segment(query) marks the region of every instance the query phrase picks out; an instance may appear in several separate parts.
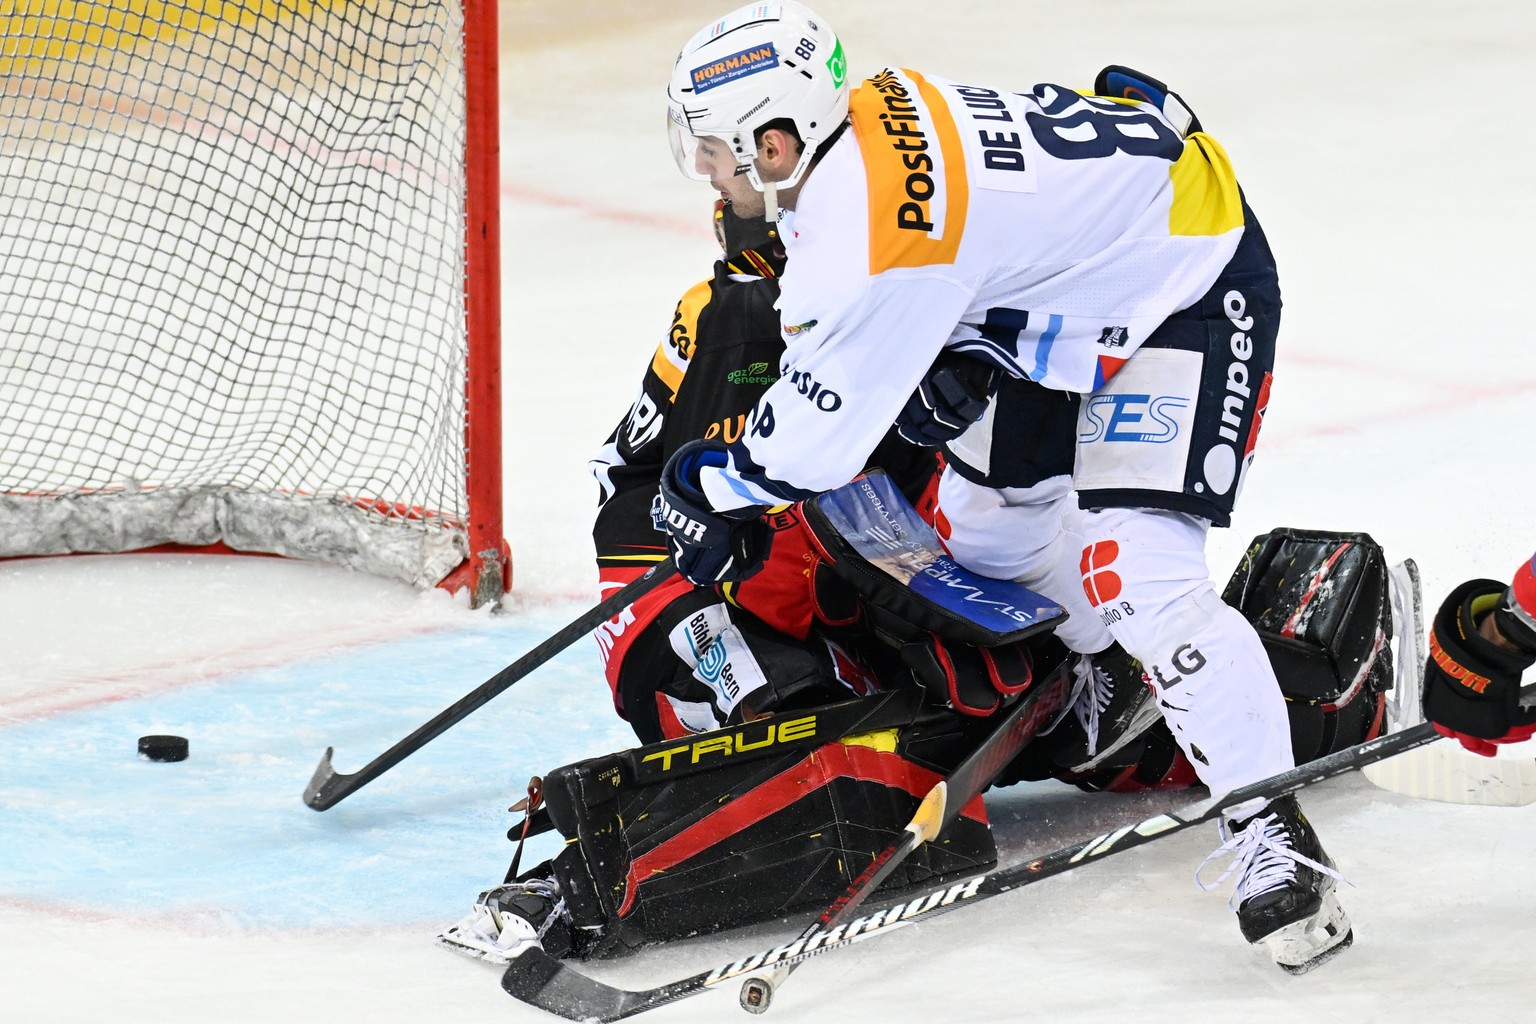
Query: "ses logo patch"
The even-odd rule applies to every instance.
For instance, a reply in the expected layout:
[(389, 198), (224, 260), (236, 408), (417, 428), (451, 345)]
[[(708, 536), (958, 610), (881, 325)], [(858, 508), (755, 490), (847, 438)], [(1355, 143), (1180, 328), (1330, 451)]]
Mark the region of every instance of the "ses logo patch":
[(690, 76), (696, 93), (702, 93), (752, 74), (778, 66), (779, 62), (775, 49), (770, 42), (759, 46), (743, 50), (692, 70)]

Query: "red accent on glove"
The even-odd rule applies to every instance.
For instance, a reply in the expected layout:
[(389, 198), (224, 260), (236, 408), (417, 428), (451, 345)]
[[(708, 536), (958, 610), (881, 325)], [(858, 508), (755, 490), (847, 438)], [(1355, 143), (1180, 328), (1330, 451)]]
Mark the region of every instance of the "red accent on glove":
[(953, 708), (963, 714), (981, 717), (990, 715), (998, 709), (1002, 697), (1017, 694), (1028, 688), (1032, 681), (1032, 664), (1028, 649), (1023, 642), (987, 648), (946, 640), (928, 632), (923, 639), (908, 642), (902, 645), (900, 654), (916, 681), (937, 698), (943, 699)]
[(1498, 745), (1522, 742), (1531, 739), (1536, 733), (1536, 723), (1514, 726), (1503, 736), (1490, 740), (1464, 734), (1437, 723), (1432, 723), (1436, 731), (1442, 735), (1457, 740), (1467, 751), (1486, 757), (1496, 757)]
[(1511, 584), (1511, 589), (1519, 606), (1536, 620), (1536, 555), (1516, 571)]

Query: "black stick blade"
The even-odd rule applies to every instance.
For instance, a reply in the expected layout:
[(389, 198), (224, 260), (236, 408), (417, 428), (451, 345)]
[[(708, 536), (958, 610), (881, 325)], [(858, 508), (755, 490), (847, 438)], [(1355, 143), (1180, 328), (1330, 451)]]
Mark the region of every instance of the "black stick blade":
[(327, 809), (335, 803), (345, 791), (345, 783), (351, 777), (336, 772), (332, 766), (333, 747), (327, 747), (310, 781), (304, 791), (303, 798), (306, 805), (318, 811)]
[(530, 947), (512, 959), (503, 975), (502, 986), (505, 991), (520, 1001), (569, 1020), (609, 1022), (620, 1020), (655, 1005), (638, 994), (607, 985), (567, 967), (537, 947)]

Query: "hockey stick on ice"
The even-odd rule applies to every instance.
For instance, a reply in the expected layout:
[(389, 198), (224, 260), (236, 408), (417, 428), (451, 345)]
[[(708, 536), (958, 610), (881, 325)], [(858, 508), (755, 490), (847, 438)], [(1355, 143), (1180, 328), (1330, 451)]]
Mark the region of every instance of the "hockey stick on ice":
[(328, 747), (303, 794), (304, 802), (317, 811), (326, 810), (376, 778), (474, 712), (521, 679), (550, 660), (578, 639), (589, 634), (628, 605), (676, 575), (674, 562), (667, 560), (654, 566), (567, 625), (417, 729), (358, 771), (350, 774), (337, 773), (331, 764), (334, 748)]
[[(761, 973), (766, 969), (793, 963), (900, 929), (918, 919), (996, 896), (1214, 819), (1251, 801), (1267, 802), (1313, 784), (1424, 745), (1441, 737), (1430, 724), (1423, 723), (1398, 732), (1387, 734), (1188, 807), (1158, 815), (1031, 860), (921, 893), (906, 901), (677, 981), (642, 990), (628, 990), (600, 982), (531, 947), (510, 962), (502, 978), (503, 989), (516, 998), (571, 1020), (616, 1021), (680, 1000), (731, 980)], [(1521, 689), (1524, 701), (1536, 700), (1536, 683)]]
[[(1064, 709), (1073, 691), (1073, 675), (1069, 661), (1028, 692), (965, 760), (927, 793), (901, 835), (875, 857), (854, 882), (803, 931), (799, 938), (804, 941), (843, 922), (875, 891), (913, 851), (933, 839), (1007, 766), (1042, 729), (1054, 721)], [(765, 1013), (778, 987), (798, 967), (798, 962), (773, 967), (765, 975), (745, 980), (739, 998), (742, 1007), (752, 1013)]]

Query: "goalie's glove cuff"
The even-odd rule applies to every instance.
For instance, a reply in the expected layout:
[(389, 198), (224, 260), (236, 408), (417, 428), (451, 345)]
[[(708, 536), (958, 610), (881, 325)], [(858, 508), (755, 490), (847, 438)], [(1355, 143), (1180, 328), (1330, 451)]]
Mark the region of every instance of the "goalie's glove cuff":
[(945, 349), (936, 360), (898, 415), (895, 424), (898, 435), (909, 443), (923, 447), (938, 447), (956, 439), (984, 414), (998, 384), (998, 369), (989, 363)]
[(1522, 709), (1519, 704), (1519, 685), (1522, 672), (1536, 662), (1536, 653), (1508, 650), (1479, 635), (1478, 625), (1484, 616), (1491, 614), (1505, 592), (1505, 585), (1488, 579), (1467, 581), (1451, 591), (1436, 614), (1429, 641), (1429, 654), (1425, 668), (1423, 700), (1424, 715), (1445, 735), (1454, 736), (1469, 750), (1492, 757), (1497, 742), (1513, 742), (1529, 738), (1536, 727), (1536, 711)]
[(943, 639), (930, 632), (923, 638), (906, 642), (900, 646), (901, 659), (911, 672), (915, 681), (937, 702), (946, 704), (962, 714), (984, 716), (995, 713), (1004, 699), (1026, 690), (1032, 681), (1032, 664), (1029, 652), (1024, 642), (983, 647)]
[(1531, 560), (1522, 565), (1516, 572), (1510, 586), (1502, 594), (1493, 611), (1494, 625), (1507, 641), (1536, 657), (1536, 555)]
[(706, 466), (724, 467), (729, 459), (724, 445), (717, 441), (695, 440), (680, 447), (666, 463), (651, 510), (655, 528), (667, 533), (669, 550), (681, 575), (697, 585), (710, 585), (741, 580), (763, 567), (772, 533), (760, 517), (767, 507), (756, 505), (720, 512), (711, 507), (699, 484), (699, 470)]

